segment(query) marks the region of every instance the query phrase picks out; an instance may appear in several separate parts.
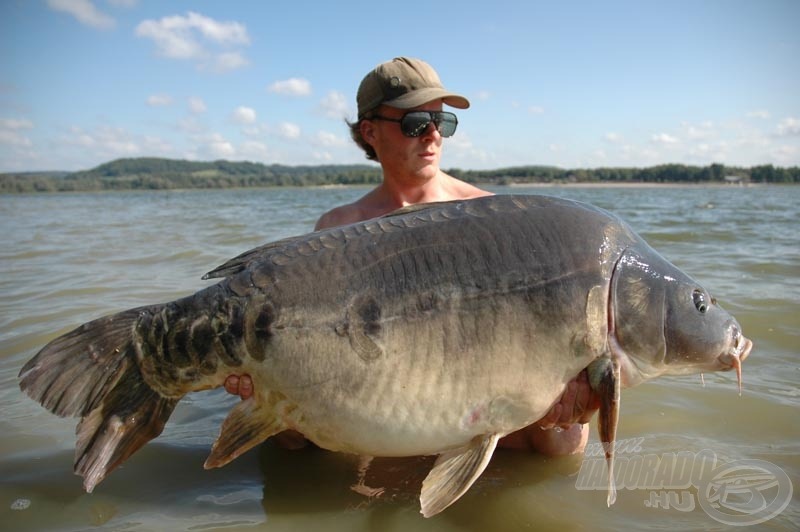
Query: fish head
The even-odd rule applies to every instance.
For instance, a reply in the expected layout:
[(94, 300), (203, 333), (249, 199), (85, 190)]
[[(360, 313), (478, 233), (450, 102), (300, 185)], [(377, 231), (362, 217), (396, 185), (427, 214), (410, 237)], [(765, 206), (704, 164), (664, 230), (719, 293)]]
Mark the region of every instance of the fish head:
[(620, 358), (623, 384), (628, 387), (661, 375), (679, 375), (736, 369), (741, 391), (741, 362), (749, 355), (753, 343), (744, 336), (737, 320), (721, 307), (705, 288), (665, 259), (645, 243), (627, 248), (617, 263), (611, 278), (610, 321), (609, 333), (612, 355)]

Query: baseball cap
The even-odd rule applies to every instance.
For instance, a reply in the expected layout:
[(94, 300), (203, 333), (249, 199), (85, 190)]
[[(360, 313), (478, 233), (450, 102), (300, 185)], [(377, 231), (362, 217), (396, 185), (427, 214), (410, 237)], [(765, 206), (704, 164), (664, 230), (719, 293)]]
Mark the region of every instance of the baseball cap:
[(469, 101), (463, 96), (447, 91), (443, 86), (436, 71), (427, 63), (419, 59), (399, 57), (379, 65), (365, 76), (360, 85), (357, 93), (358, 119), (363, 118), (365, 114), (383, 104), (400, 109), (410, 109), (441, 98), (446, 105), (466, 110), (470, 105)]

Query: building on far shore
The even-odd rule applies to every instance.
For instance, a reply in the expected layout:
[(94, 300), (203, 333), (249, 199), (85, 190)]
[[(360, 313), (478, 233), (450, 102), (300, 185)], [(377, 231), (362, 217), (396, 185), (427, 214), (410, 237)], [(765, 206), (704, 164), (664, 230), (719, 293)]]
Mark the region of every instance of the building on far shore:
[(732, 175), (728, 175), (724, 177), (724, 183), (732, 185), (743, 185), (747, 183), (748, 179), (743, 176)]

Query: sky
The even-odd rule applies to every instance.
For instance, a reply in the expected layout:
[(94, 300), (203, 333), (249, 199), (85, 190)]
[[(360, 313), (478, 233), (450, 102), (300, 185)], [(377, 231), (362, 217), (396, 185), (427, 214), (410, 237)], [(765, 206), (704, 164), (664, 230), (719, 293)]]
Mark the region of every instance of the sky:
[(456, 135), (445, 140), (441, 168), (489, 169), (521, 165), (552, 165), (564, 168), (639, 167), (666, 163), (800, 166), (800, 0), (558, 1), (408, 2), (319, 1), (59, 0), (0, 0), (0, 172), (88, 169), (120, 157), (160, 157), (206, 161), (221, 159), (297, 165), (366, 163), (363, 154), (350, 140), (344, 118), (355, 119), (355, 95), (360, 81), (375, 65), (398, 56), (420, 57), (435, 67), (447, 89), (468, 97), (472, 107), (456, 111), (460, 121)]

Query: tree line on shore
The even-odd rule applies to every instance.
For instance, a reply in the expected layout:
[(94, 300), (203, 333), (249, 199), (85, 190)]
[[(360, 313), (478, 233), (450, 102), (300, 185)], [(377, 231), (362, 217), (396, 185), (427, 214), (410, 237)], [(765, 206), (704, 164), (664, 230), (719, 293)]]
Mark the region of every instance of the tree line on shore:
[[(250, 187), (345, 185), (372, 185), (381, 182), (381, 173), (378, 165), (334, 165), (302, 166), (268, 165), (250, 162), (215, 161), (205, 162), (155, 158), (130, 158), (116, 160), (86, 171), (72, 172), (36, 172), (0, 174), (0, 193), (61, 192), (76, 191), (187, 189)], [(666, 164), (644, 168), (616, 168), (566, 169), (549, 166), (524, 166), (485, 170), (446, 169), (447, 173), (471, 183), (504, 185), (534, 183), (566, 184), (571, 183), (781, 183), (800, 183), (800, 167), (780, 167), (765, 165), (746, 168), (712, 164), (708, 166), (692, 166), (680, 164)]]

